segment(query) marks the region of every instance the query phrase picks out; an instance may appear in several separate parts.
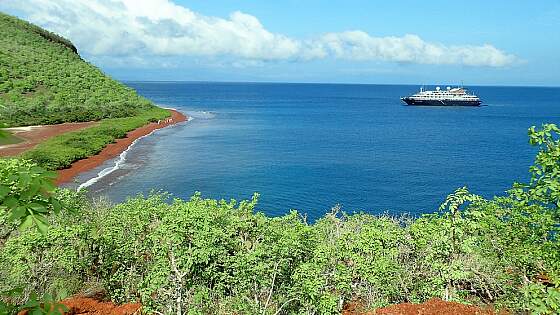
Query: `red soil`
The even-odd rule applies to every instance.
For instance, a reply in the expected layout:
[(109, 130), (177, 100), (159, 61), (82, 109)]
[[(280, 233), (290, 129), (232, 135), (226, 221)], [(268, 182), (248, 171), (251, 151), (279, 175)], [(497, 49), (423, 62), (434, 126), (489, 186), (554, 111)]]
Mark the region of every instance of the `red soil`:
[[(110, 302), (101, 302), (91, 298), (81, 297), (72, 297), (74, 298), (69, 298), (60, 302), (66, 306), (69, 310), (64, 314), (71, 315), (126, 315), (141, 314), (141, 304), (138, 303), (126, 304), (118, 306)], [(17, 315), (27, 315), (28, 311), (22, 311)]]
[[(368, 312), (359, 311), (359, 303), (352, 303), (347, 305), (341, 315), (497, 315), (492, 310), (453, 302), (447, 302), (437, 298), (433, 298), (421, 304), (402, 303), (394, 305)], [(69, 315), (134, 315), (142, 312), (140, 303), (131, 303), (118, 306), (110, 302), (102, 302), (93, 298), (83, 297), (73, 297), (61, 301), (69, 310), (64, 314)], [(27, 315), (27, 311), (22, 311), (17, 315)], [(500, 312), (499, 314), (508, 314)]]
[(67, 123), (55, 125), (34, 126), (10, 128), (5, 129), (14, 135), (25, 140), (24, 142), (8, 145), (0, 146), (0, 156), (14, 156), (22, 153), (34, 147), (40, 143), (50, 138), (61, 134), (86, 128), (97, 124), (97, 122), (84, 122), (80, 123)]
[(61, 302), (70, 309), (66, 314), (101, 315), (124, 315), (141, 314), (141, 304), (137, 303), (131, 304), (126, 304), (118, 306), (110, 302), (100, 302), (94, 299), (88, 298), (71, 298)]
[(171, 118), (168, 120), (164, 120), (159, 123), (155, 122), (151, 123), (127, 133), (126, 138), (119, 139), (114, 143), (108, 145), (99, 154), (74, 162), (69, 168), (60, 170), (58, 172), (58, 177), (56, 181), (57, 185), (71, 181), (75, 177), (80, 173), (90, 170), (99, 166), (108, 160), (116, 157), (130, 146), (133, 141), (154, 131), (180, 122), (186, 121), (188, 117), (181, 113), (175, 110), (170, 110), (171, 114)]
[(343, 315), (443, 315), (447, 314), (454, 315), (495, 315), (496, 313), (489, 309), (485, 309), (475, 306), (462, 304), (454, 302), (447, 302), (437, 298), (433, 298), (423, 303), (419, 304), (404, 303), (393, 305), (375, 310), (376, 311), (364, 312), (359, 310), (359, 303), (353, 304), (348, 304), (343, 312)]

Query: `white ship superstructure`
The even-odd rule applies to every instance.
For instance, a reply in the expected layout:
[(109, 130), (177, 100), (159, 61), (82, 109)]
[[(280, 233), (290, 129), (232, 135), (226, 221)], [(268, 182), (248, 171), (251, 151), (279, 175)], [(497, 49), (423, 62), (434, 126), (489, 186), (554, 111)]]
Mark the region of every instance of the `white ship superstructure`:
[(407, 97), (401, 98), (408, 105), (442, 106), (479, 106), (481, 102), (480, 98), (473, 94), (469, 94), (465, 88), (461, 87), (452, 88), (448, 87), (444, 90), (437, 86), (435, 90), (424, 90), (422, 87), (419, 92), (411, 96)]

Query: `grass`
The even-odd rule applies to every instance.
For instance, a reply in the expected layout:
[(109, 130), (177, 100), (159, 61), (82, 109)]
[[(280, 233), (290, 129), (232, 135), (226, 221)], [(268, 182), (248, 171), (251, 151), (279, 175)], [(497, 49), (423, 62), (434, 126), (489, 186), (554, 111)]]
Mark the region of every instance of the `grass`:
[(7, 145), (19, 143), (24, 141), (24, 140), (9, 133), (5, 133), (3, 137), (0, 137), (0, 146), (5, 145)]

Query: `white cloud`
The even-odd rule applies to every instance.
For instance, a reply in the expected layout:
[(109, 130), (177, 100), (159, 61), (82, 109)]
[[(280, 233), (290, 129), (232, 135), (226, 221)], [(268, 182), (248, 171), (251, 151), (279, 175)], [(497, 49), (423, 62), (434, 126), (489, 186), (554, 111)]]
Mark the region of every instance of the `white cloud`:
[(339, 58), (357, 60), (381, 60), (408, 63), (431, 64), (462, 64), (472, 66), (489, 66), (498, 67), (510, 65), (515, 62), (517, 58), (511, 54), (507, 54), (491, 45), (474, 46), (470, 45), (458, 46), (447, 46), (440, 44), (426, 42), (416, 35), (406, 35), (402, 37), (373, 37), (362, 31), (350, 31), (339, 33), (328, 33), (314, 44), (320, 46), (319, 50), (327, 51)]
[(416, 35), (407, 35), (400, 37), (374, 37), (362, 31), (351, 31), (326, 34), (317, 38), (303, 40), (268, 31), (255, 16), (236, 11), (226, 18), (204, 16), (167, 0), (60, 0), (56, 1), (42, 0), (3, 0), (0, 4), (0, 9), (13, 9), (24, 13), (27, 19), (71, 39), (82, 52), (95, 56), (226, 56), (238, 59), (237, 64), (258, 64), (265, 61), (284, 60), (311, 60), (331, 57), (350, 60), (378, 60), (403, 63), (436, 64), (458, 64), (463, 65), (501, 67), (515, 63), (517, 58), (500, 50), (489, 44), (479, 46), (471, 45), (450, 46), (426, 42)]

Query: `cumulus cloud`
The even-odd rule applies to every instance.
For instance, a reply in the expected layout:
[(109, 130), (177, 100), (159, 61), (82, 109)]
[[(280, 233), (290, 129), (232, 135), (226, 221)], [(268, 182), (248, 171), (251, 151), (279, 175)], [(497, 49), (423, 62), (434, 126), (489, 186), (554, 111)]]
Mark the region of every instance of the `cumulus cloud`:
[(249, 64), (279, 60), (309, 60), (327, 58), (335, 58), (363, 61), (378, 60), (403, 63), (436, 64), (458, 64), (463, 65), (501, 67), (515, 63), (517, 58), (489, 44), (481, 45), (461, 45), (449, 46), (439, 43), (426, 42), (416, 35), (405, 35), (401, 37), (376, 37), (362, 31), (351, 31), (325, 34), (317, 38), (305, 39), (296, 39), (267, 30), (255, 16), (235, 11), (227, 18), (204, 16), (167, 0), (57, 0), (3, 0), (0, 4), (0, 9), (12, 9), (23, 13), (27, 19), (69, 38), (85, 53), (95, 56), (124, 56), (131, 55), (154, 56), (226, 56), (238, 59), (239, 64)]
[(511, 54), (507, 54), (491, 45), (487, 44), (480, 46), (467, 45), (459, 46), (446, 46), (442, 44), (426, 42), (416, 35), (406, 35), (402, 37), (373, 37), (362, 31), (350, 31), (339, 33), (328, 33), (315, 43), (320, 51), (327, 51), (326, 55), (331, 54), (339, 58), (358, 60), (381, 60), (408, 63), (431, 64), (462, 64), (472, 66), (487, 66), (500, 67), (514, 63), (517, 58)]

